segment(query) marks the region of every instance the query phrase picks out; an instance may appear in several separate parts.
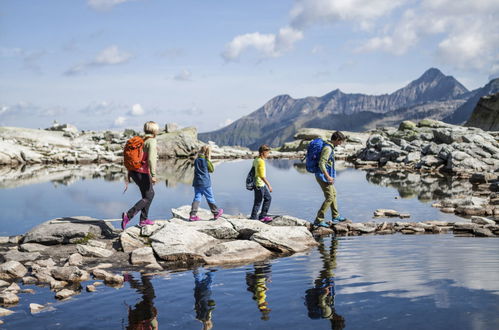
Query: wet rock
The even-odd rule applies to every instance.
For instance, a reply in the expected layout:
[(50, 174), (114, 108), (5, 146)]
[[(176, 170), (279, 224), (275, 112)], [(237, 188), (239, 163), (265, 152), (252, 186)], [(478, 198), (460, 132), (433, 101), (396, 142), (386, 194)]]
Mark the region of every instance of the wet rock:
[(188, 222), (183, 220), (177, 219), (172, 219), (171, 223), (180, 225), (188, 227), (211, 236), (217, 239), (236, 239), (239, 235), (238, 231), (236, 231), (230, 222), (223, 218), (218, 218), (220, 219), (209, 221), (202, 221)]
[(86, 287), (86, 291), (89, 292), (94, 292), (96, 291), (96, 287), (93, 285), (87, 285)]
[(160, 259), (168, 261), (176, 261), (180, 260), (185, 261), (202, 261), (204, 256), (203, 252), (208, 249), (219, 241), (212, 237), (187, 226), (184, 226), (172, 223), (167, 223), (163, 228), (150, 237), (153, 250)]
[(116, 274), (113, 274), (102, 269), (94, 269), (92, 272), (95, 278), (105, 280), (103, 281), (107, 284), (122, 284), (124, 281), (124, 276)]
[(19, 302), (19, 298), (15, 293), (9, 292), (2, 292), (4, 293), (0, 294), (0, 303), (6, 305), (11, 305), (16, 304)]
[(375, 209), (374, 216), (377, 217), (399, 217), (400, 215), (401, 214), (397, 211), (389, 209), (377, 209), (376, 211)]
[(55, 291), (62, 289), (68, 285), (68, 282), (64, 281), (62, 281), (54, 280), (50, 282), (50, 286), (51, 290), (57, 290)]
[(74, 253), (69, 256), (68, 261), (69, 266), (79, 266), (83, 264), (83, 257), (81, 254), (77, 253)]
[(17, 250), (11, 250), (9, 251), (3, 255), (5, 260), (8, 261), (16, 261), (20, 262), (33, 261), (39, 258), (42, 255), (38, 252), (31, 252), (33, 253), (25, 252), (21, 252)]
[(409, 218), (412, 216), (408, 213), (400, 213), (399, 218)]
[(421, 234), (425, 232), (425, 229), (421, 227), (411, 226), (409, 227), (405, 227), (399, 231), (402, 233), (405, 234)]
[(224, 264), (235, 264), (255, 262), (269, 258), (272, 254), (270, 251), (263, 247), (258, 243), (252, 241), (242, 240), (226, 242), (218, 244), (205, 252), (206, 257), (204, 258), (207, 264), (211, 265)]
[(453, 227), (453, 230), (456, 231), (462, 231), (471, 232), (480, 227), (476, 224), (470, 223), (455, 223)]
[(31, 276), (27, 276), (22, 278), (22, 282), (25, 286), (26, 285), (36, 284), (38, 281), (35, 277)]
[(64, 289), (62, 290), (57, 292), (55, 296), (55, 298), (61, 300), (66, 299), (78, 294), (78, 292), (68, 289)]
[(48, 247), (48, 246), (40, 244), (34, 243), (27, 243), (25, 244), (21, 244), (20, 247), (20, 251), (25, 252), (41, 252), (47, 249)]
[(314, 239), (312, 235), (308, 229), (304, 227), (274, 227), (268, 226), (268, 229), (253, 234), (250, 239), (258, 243), (264, 247), (272, 251), (276, 251), (284, 253), (294, 253), (308, 250), (311, 246), (315, 246), (318, 244)]
[(491, 237), (495, 236), (493, 232), (486, 228), (475, 228), (473, 231), (474, 235), (480, 237)]
[(22, 278), (27, 272), (27, 270), (20, 262), (16, 261), (9, 261), (2, 264), (0, 264), (0, 279), (7, 280), (15, 279), (18, 278)]
[(71, 266), (67, 267), (55, 267), (51, 270), (51, 274), (55, 279), (63, 281), (72, 282), (78, 282), (85, 281), (89, 279), (89, 275), (87, 271), (82, 270), (75, 266)]
[(96, 257), (105, 258), (110, 257), (115, 252), (104, 248), (103, 248), (86, 245), (77, 244), (77, 250), (81, 255), (86, 256)]
[(488, 219), (484, 217), (474, 216), (471, 217), (471, 222), (476, 224), (483, 225), (488, 225), (490, 224), (495, 225), (495, 221)]
[(35, 314), (38, 313), (44, 309), (45, 307), (46, 306), (34, 303), (30, 303), (29, 307), (30, 309), (31, 314)]
[(336, 234), (343, 235), (348, 234), (349, 230), (347, 225), (345, 224), (334, 224), (333, 227), (333, 229)]
[(8, 291), (14, 293), (18, 293), (21, 289), (18, 284), (14, 282), (15, 283), (13, 283), (4, 290), (4, 291)]
[(331, 235), (329, 234), (334, 234), (335, 232), (332, 228), (318, 227), (316, 228), (314, 228), (312, 232), (314, 234), (312, 235), (322, 236)]
[(374, 227), (369, 227), (364, 224), (360, 223), (352, 223), (347, 225), (350, 232), (351, 231), (356, 231), (365, 234), (374, 232), (377, 229)]
[(113, 232), (113, 227), (107, 223), (90, 217), (68, 217), (64, 218), (59, 218), (47, 221), (33, 228), (24, 236), (23, 243), (59, 244), (67, 244), (75, 240), (83, 239), (86, 237), (111, 237)]
[(143, 247), (145, 248), (140, 248), (133, 251), (132, 250), (131, 257), (131, 264), (134, 265), (144, 265), (153, 264), (157, 263), (153, 250), (151, 247)]
[(0, 317), (7, 316), (13, 314), (14, 312), (10, 310), (3, 308), (0, 307)]

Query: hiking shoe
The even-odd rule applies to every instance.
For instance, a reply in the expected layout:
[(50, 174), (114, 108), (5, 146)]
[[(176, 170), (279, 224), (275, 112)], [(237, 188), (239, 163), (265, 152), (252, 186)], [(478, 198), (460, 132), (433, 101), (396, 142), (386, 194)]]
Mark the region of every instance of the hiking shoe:
[(329, 224), (324, 221), (319, 221), (321, 222), (314, 222), (314, 226), (319, 227), (323, 227), (328, 228), (330, 227)]
[(202, 220), (198, 217), (200, 216), (195, 215), (197, 216), (190, 216), (189, 219), (191, 221), (197, 221)]
[(346, 220), (347, 219), (341, 216), (338, 216), (332, 219), (333, 223), (342, 222)]
[(266, 216), (261, 218), (258, 220), (265, 223), (268, 222), (269, 222), (273, 220), (274, 219), (269, 216)]
[(215, 216), (214, 214), (214, 218), (215, 220), (222, 216), (222, 215), (224, 211), (221, 207), (218, 211), (218, 212)]
[(142, 227), (148, 225), (153, 225), (154, 223), (155, 222), (149, 219), (145, 219), (147, 220), (142, 220), (139, 222), (139, 226)]
[(122, 214), (122, 219), (121, 226), (122, 230), (125, 230), (126, 226), (129, 222), (130, 220), (128, 216), (124, 211)]

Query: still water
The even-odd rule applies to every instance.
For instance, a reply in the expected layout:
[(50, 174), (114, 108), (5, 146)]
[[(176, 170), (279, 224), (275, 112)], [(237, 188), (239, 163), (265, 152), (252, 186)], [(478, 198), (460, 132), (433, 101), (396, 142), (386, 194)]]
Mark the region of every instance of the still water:
[[(321, 238), (319, 246), (307, 253), (234, 268), (202, 268), (148, 275), (132, 272), (122, 288), (99, 286), (96, 293), (83, 292), (67, 301), (57, 302), (48, 288), (22, 286), (35, 289), (36, 295), (20, 294), (21, 303), (11, 309), (17, 313), (3, 318), (4, 323), (0, 328), (11, 329), (145, 329), (156, 324), (162, 329), (463, 329), (499, 329), (499, 239), (455, 237), (449, 234), (409, 236), (400, 235), (335, 238), (329, 237)], [(124, 195), (122, 181), (114, 181), (119, 175), (101, 172), (88, 174), (80, 169), (21, 180), (2, 180), (0, 192), (3, 208), (0, 218), (2, 236), (22, 233), (40, 222), (59, 216), (88, 215), (100, 218), (114, 218), (137, 199), (138, 193), (133, 185)], [(446, 178), (420, 177), (398, 173), (381, 175), (350, 169), (340, 170), (337, 180), (340, 212), (354, 221), (369, 221), (375, 208), (391, 208), (412, 214), (411, 220), (460, 220), (455, 216), (442, 213), (431, 207), (431, 202), (451, 192), (466, 189), (466, 184), (453, 182)], [(267, 174), (274, 189), (271, 213), (292, 215), (311, 220), (321, 202), (321, 192), (311, 175), (304, 173), (295, 161), (269, 161)], [(229, 213), (249, 213), (253, 196), (244, 189), (244, 177), (250, 166), (250, 160), (218, 164), (212, 177), (215, 194), (219, 204)], [(156, 187), (156, 196), (151, 209), (151, 219), (170, 218), (170, 208), (190, 203), (192, 196), (190, 167), (183, 163), (169, 163), (162, 166), (163, 179)], [(53, 309), (34, 315), (28, 311), (31, 302), (43, 304), (51, 301)], [(44, 181), (43, 177), (50, 177), (53, 181)]]

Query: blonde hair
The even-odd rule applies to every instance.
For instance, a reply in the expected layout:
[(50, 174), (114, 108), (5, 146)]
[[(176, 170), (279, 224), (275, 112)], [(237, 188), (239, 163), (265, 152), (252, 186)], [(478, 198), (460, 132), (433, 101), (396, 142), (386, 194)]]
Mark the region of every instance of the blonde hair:
[(146, 134), (150, 134), (157, 135), (159, 132), (159, 126), (156, 122), (152, 121), (149, 121), (144, 124), (144, 131)]
[(204, 145), (204, 147), (203, 145), (199, 151), (199, 155), (200, 154), (204, 155), (207, 159), (209, 159), (211, 155), (211, 147), (208, 145)]

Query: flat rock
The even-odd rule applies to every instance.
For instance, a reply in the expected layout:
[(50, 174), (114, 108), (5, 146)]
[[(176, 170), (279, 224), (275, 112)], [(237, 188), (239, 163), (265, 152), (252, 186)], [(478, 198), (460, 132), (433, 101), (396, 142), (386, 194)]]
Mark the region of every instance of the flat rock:
[(9, 292), (2, 292), (4, 293), (0, 294), (0, 303), (2, 304), (9, 305), (16, 304), (19, 302), (19, 298), (15, 293)]
[(66, 299), (77, 294), (78, 294), (78, 292), (68, 289), (64, 289), (62, 290), (57, 292), (55, 296), (56, 298), (62, 300), (62, 299)]
[[(190, 205), (185, 205), (178, 208), (174, 208), (172, 209), (171, 210), (173, 217), (178, 219), (185, 220), (189, 220), (191, 207)], [(202, 220), (209, 220), (213, 218), (214, 217), (212, 213), (208, 210), (203, 208), (199, 208), (197, 214)], [(222, 217), (229, 217), (231, 216), (225, 215)]]
[(114, 228), (108, 223), (94, 218), (82, 216), (77, 216), (73, 217), (59, 218), (47, 221), (33, 228), (24, 236), (23, 243), (59, 244), (67, 244), (76, 239), (82, 239), (91, 235), (95, 237), (108, 237), (113, 234)]
[(3, 255), (5, 260), (8, 261), (16, 261), (20, 262), (33, 261), (39, 258), (42, 255), (38, 252), (21, 252), (17, 250), (9, 250), (8, 252)]
[(49, 247), (48, 246), (40, 244), (34, 243), (24, 243), (26, 244), (21, 244), (19, 249), (23, 252), (40, 252), (45, 250)]
[(234, 228), (230, 222), (223, 218), (220, 218), (216, 220), (204, 221), (196, 221), (192, 222), (179, 219), (172, 219), (171, 222), (172, 223), (192, 228), (200, 232), (204, 233), (213, 237), (217, 239), (236, 239), (239, 234)]
[(11, 283), (3, 280), (0, 280), (0, 287), (8, 287), (10, 284)]
[(377, 217), (381, 217), (385, 216), (390, 217), (399, 217), (400, 215), (400, 213), (398, 211), (390, 209), (377, 209), (376, 211), (375, 209), (374, 216)]
[(107, 245), (105, 242), (100, 241), (92, 239), (91, 239), (85, 244), (92, 247), (95, 247), (105, 249)]
[(485, 217), (476, 216), (472, 216), (471, 218), (471, 222), (477, 224), (483, 225), (487, 225), (492, 224), (490, 225), (495, 225), (495, 221), (493, 220), (491, 220)]
[(132, 265), (144, 265), (153, 264), (157, 263), (153, 250), (151, 247), (143, 247), (145, 248), (140, 248), (133, 251), (132, 250), (131, 257), (131, 261)]
[(75, 266), (71, 266), (67, 267), (55, 267), (51, 270), (51, 274), (55, 279), (70, 282), (79, 282), (89, 280), (89, 275), (87, 271), (82, 270)]
[(272, 254), (270, 251), (263, 247), (258, 242), (243, 240), (235, 240), (237, 241), (224, 242), (216, 245), (204, 253), (206, 255), (205, 259), (206, 263), (211, 265), (249, 263), (268, 259)]
[(94, 269), (92, 272), (95, 278), (104, 280), (105, 283), (112, 284), (122, 284), (124, 281), (124, 276), (118, 274), (114, 274), (106, 271), (102, 269)]
[(26, 285), (36, 284), (38, 281), (35, 277), (31, 276), (27, 276), (22, 278), (22, 282), (25, 286)]
[(87, 285), (86, 287), (86, 291), (89, 292), (94, 292), (96, 291), (96, 287), (93, 285)]
[(105, 258), (109, 257), (114, 254), (114, 251), (113, 251), (103, 248), (86, 245), (78, 244), (77, 246), (77, 250), (81, 255), (86, 256), (96, 257)]
[(356, 231), (362, 233), (371, 233), (375, 231), (376, 229), (376, 227), (367, 226), (366, 224), (360, 223), (351, 223), (347, 224), (349, 231)]
[(491, 237), (495, 236), (493, 232), (486, 228), (477, 228), (473, 230), (473, 234), (476, 236), (481, 237)]
[(476, 229), (479, 228), (477, 224), (471, 223), (455, 223), (453, 227), (453, 230), (458, 231), (465, 231), (472, 232)]
[(5, 244), (9, 243), (9, 237), (7, 236), (0, 236), (0, 244)]
[(68, 282), (64, 281), (63, 281), (54, 280), (50, 282), (50, 286), (51, 290), (58, 290), (62, 289), (68, 285)]
[(46, 306), (34, 303), (30, 303), (29, 307), (30, 309), (31, 314), (35, 314), (38, 313), (44, 309), (45, 307)]
[(2, 308), (0, 306), (0, 317), (5, 316), (7, 316), (13, 314), (14, 312), (8, 309)]
[(27, 273), (27, 269), (20, 262), (16, 261), (9, 261), (2, 264), (0, 264), (0, 274), (3, 274), (3, 276), (0, 276), (0, 279), (7, 280), (19, 278), (21, 278)]
[(268, 223), (269, 225), (274, 226), (304, 226), (308, 228), (312, 227), (311, 226), (311, 223), (309, 221), (290, 216), (286, 215), (281, 215), (274, 217), (272, 221)]
[(77, 253), (74, 253), (70, 255), (68, 259), (68, 264), (71, 266), (79, 266), (83, 264), (83, 257), (81, 254)]
[(163, 260), (172, 261), (182, 260), (185, 261), (202, 261), (204, 256), (203, 252), (218, 242), (218, 240), (208, 235), (198, 231), (190, 227), (167, 222), (163, 228), (150, 237), (152, 243), (152, 247), (157, 256)]
[(309, 230), (305, 227), (278, 227), (268, 226), (268, 229), (255, 233), (251, 236), (251, 240), (256, 242), (268, 249), (272, 251), (276, 251), (284, 253), (294, 253), (308, 250), (309, 248), (318, 244), (313, 237)]
[(150, 242), (148, 237), (141, 236), (141, 229), (137, 227), (130, 227), (123, 231), (120, 235), (120, 243), (123, 251), (128, 253), (138, 248), (146, 247)]
[(40, 266), (43, 267), (50, 268), (55, 266), (56, 264), (52, 258), (48, 258), (48, 259), (41, 260), (37, 260), (35, 263)]
[(227, 220), (231, 223), (234, 228), (239, 234), (239, 238), (245, 239), (249, 239), (252, 235), (263, 230), (267, 230), (270, 226), (266, 224), (256, 220), (244, 219), (228, 218)]
[(149, 225), (141, 227), (140, 230), (140, 236), (148, 237), (153, 235), (156, 232), (162, 228), (166, 222), (165, 220), (155, 220), (155, 222), (153, 225)]

